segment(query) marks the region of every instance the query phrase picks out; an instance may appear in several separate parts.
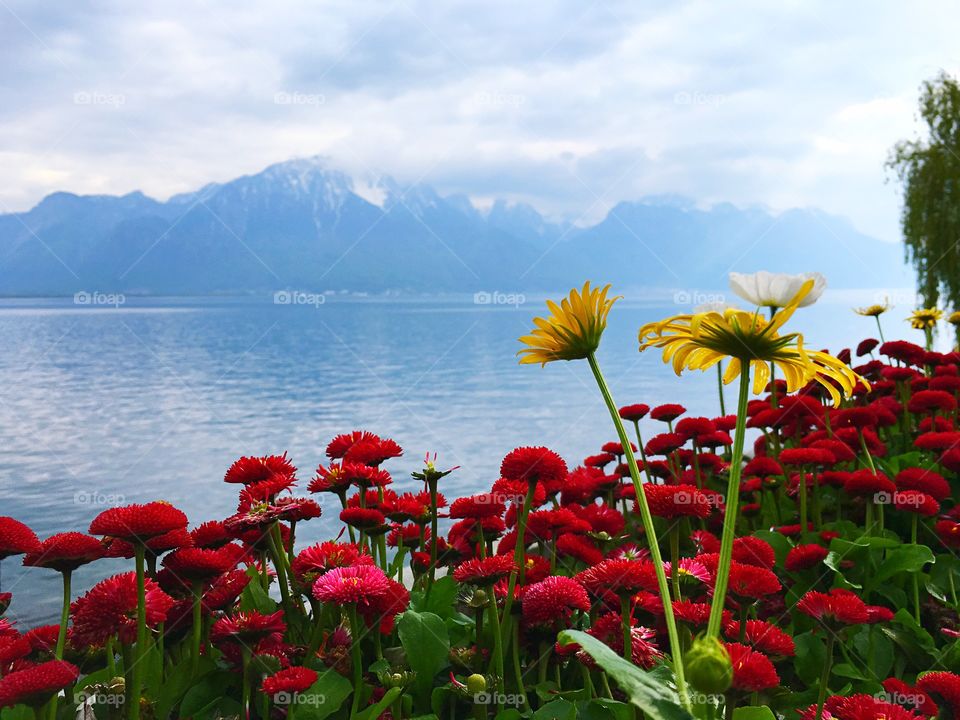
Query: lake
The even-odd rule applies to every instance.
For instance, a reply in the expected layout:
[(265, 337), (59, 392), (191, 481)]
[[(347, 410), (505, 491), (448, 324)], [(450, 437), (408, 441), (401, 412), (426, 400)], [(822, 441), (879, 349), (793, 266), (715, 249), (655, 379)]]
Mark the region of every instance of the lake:
[[(111, 298), (0, 300), (0, 471), (1, 513), (26, 521), (42, 538), (59, 531), (86, 531), (92, 518), (108, 505), (164, 499), (187, 511), (192, 525), (234, 512), (237, 488), (221, 482), (225, 470), (238, 456), (289, 452), (306, 486), (333, 435), (361, 427), (396, 439), (406, 451), (403, 457), (386, 463), (399, 490), (416, 486), (409, 476), (427, 452), (438, 452), (440, 465), (462, 467), (444, 480), (441, 489), (450, 498), (486, 489), (497, 478), (500, 459), (516, 445), (546, 445), (560, 452), (572, 466), (615, 435), (586, 363), (554, 363), (544, 368), (516, 364), (517, 339), (543, 309), (541, 299), (499, 296), (477, 305), (472, 296), (433, 299), (304, 297), (275, 305), (273, 298), (219, 299), (125, 299), (119, 306), (103, 305)], [(618, 404), (680, 402), (694, 414), (718, 414), (715, 374), (694, 374), (679, 380), (654, 352), (637, 353), (636, 331), (643, 322), (690, 310), (673, 302), (669, 293), (616, 304), (599, 355)], [(798, 311), (787, 328), (805, 332), (808, 346), (839, 348), (876, 333), (873, 320), (853, 315), (850, 305), (876, 302), (876, 292), (828, 292), (817, 305)], [(15, 593), (9, 616), (23, 627), (54, 621), (59, 609), (59, 575), (51, 570), (21, 567), (19, 557), (2, 562), (2, 590)], [(335, 534), (338, 514), (323, 495), (326, 516), (298, 527), (298, 546)], [(80, 569), (75, 575), (74, 594), (131, 564), (110, 559)], [(923, 340), (903, 322), (907, 306), (883, 316), (887, 335)]]

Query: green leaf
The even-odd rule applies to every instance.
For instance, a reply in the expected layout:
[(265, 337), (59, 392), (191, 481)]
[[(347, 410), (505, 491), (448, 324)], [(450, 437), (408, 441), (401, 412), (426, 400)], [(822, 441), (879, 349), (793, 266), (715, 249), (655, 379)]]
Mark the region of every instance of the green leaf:
[(456, 599), (459, 588), (457, 583), (450, 574), (436, 579), (434, 583), (428, 600), (425, 593), (417, 592), (411, 602), (411, 607), (420, 612), (431, 612), (445, 619), (452, 616), (456, 610)]
[(254, 567), (247, 570), (247, 575), (251, 578), (242, 592), (240, 599), (240, 609), (247, 612), (253, 610), (265, 614), (270, 614), (276, 611), (279, 606), (277, 602), (273, 600), (262, 586), (259, 575)]
[(826, 657), (826, 648), (822, 640), (810, 632), (798, 635), (794, 638), (796, 649), (794, 661), (794, 667), (799, 677), (808, 685), (818, 684)]
[(402, 688), (398, 687), (394, 687), (387, 691), (379, 701), (356, 715), (355, 720), (376, 720), (391, 704), (402, 692)]
[(18, 705), (14, 707), (4, 708), (0, 713), (0, 719), (5, 720), (34, 720), (34, 713), (30, 708), (24, 705)]
[(548, 703), (535, 712), (533, 716), (533, 720), (577, 720), (577, 710), (574, 704), (564, 699), (557, 699)]
[(191, 687), (201, 678), (216, 668), (215, 662), (207, 656), (202, 656), (199, 661), (196, 675), (191, 672), (191, 662), (189, 656), (183, 659), (167, 673), (161, 685), (155, 690), (155, 694), (158, 699), (155, 708), (155, 717), (162, 720), (168, 717), (173, 709)]
[(770, 708), (766, 706), (760, 706), (758, 707), (746, 707), (736, 708), (733, 713), (733, 720), (776, 720), (776, 717)]
[(601, 698), (577, 704), (578, 720), (634, 720), (635, 711), (632, 705), (605, 698)]
[(521, 720), (523, 716), (518, 710), (512, 708), (506, 709), (499, 713), (495, 716), (494, 720)]
[(291, 720), (323, 720), (337, 711), (352, 692), (352, 683), (336, 671), (329, 669), (320, 674), (312, 686), (304, 692), (297, 695), (294, 703), (290, 708), (288, 716)]
[(225, 715), (232, 712), (230, 708), (236, 707), (238, 712), (240, 703), (231, 698), (227, 697), (227, 690), (238, 682), (234, 674), (223, 670), (219, 670), (204, 677), (201, 682), (192, 686), (185, 694), (179, 709), (179, 717), (207, 718), (207, 712), (216, 709)]
[(921, 571), (925, 565), (935, 563), (935, 557), (930, 548), (924, 545), (907, 544), (888, 551), (885, 559), (879, 566), (876, 573), (872, 575), (866, 585), (868, 591), (880, 585), (885, 581), (902, 574), (912, 574)]
[(435, 675), (447, 665), (450, 646), (448, 631), (443, 621), (438, 615), (428, 612), (420, 613), (412, 610), (408, 610), (399, 616), (397, 623), (398, 634), (410, 666), (417, 674), (415, 688), (423, 703), (427, 702), (433, 683)]
[(618, 655), (606, 645), (595, 638), (583, 632), (574, 630), (565, 630), (559, 634), (558, 641), (564, 645), (576, 643), (607, 673), (628, 696), (632, 704), (641, 709), (645, 713), (648, 720), (692, 720), (692, 716), (680, 706), (678, 695), (672, 688)]

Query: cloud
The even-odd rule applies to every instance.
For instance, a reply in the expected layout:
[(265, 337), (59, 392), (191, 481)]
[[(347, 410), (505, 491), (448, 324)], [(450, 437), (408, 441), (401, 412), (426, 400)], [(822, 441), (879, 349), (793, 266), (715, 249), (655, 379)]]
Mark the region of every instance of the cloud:
[(941, 67), (960, 68), (951, 35), (960, 11), (927, 1), (910, 5), (812, 2), (654, 3), (560, 1), (522, 5), (506, 1), (449, 3), (423, 1), (237, 4), (218, 1), (151, 4), (74, 2), (56, 9), (23, 0), (0, 4), (4, 94), (13, 100), (0, 106), (0, 210), (25, 210), (49, 192), (124, 193), (137, 188), (160, 198), (244, 174), (289, 157), (323, 154), (351, 173), (392, 175), (485, 200), (498, 196), (525, 201), (558, 218), (594, 220), (617, 202), (647, 194), (682, 193), (702, 202), (764, 203), (776, 208), (813, 205), (849, 217), (863, 230), (890, 240), (897, 236), (897, 187), (885, 183), (884, 159), (894, 141), (917, 132), (913, 117), (917, 86)]

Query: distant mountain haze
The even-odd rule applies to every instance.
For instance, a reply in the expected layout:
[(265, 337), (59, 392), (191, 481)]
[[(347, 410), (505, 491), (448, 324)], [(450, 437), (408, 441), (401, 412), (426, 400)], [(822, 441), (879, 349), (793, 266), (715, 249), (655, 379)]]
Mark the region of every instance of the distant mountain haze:
[(660, 197), (617, 204), (601, 222), (587, 228), (549, 221), (529, 205), (498, 200), (482, 211), (462, 195), (442, 196), (426, 185), (403, 186), (387, 176), (369, 182), (332, 169), (319, 157), (274, 164), (261, 172), (158, 202), (137, 191), (123, 196), (80, 196), (58, 191), (26, 213), (0, 215), (0, 295), (68, 295), (82, 290), (163, 295), (243, 294), (288, 288), (308, 291), (401, 292), (551, 291), (576, 285), (588, 278), (627, 287), (724, 289), (728, 271), (822, 271), (835, 288), (899, 288), (913, 285), (900, 247), (859, 234), (845, 219), (808, 208), (777, 213), (722, 204), (703, 210), (684, 198)]

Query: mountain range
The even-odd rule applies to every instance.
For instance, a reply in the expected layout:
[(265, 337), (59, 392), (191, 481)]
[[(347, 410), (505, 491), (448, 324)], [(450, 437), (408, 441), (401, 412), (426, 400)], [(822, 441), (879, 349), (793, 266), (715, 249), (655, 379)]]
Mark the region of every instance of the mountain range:
[(913, 284), (899, 246), (862, 235), (845, 219), (814, 209), (795, 209), (777, 213), (761, 208), (720, 204), (704, 209), (680, 197), (651, 197), (615, 205), (600, 222), (587, 227), (547, 219), (530, 205), (499, 200), (481, 210), (464, 195), (442, 195), (426, 184), (405, 186), (388, 177), (357, 179), (329, 166), (321, 157), (277, 163), (260, 172), (159, 201), (137, 192), (121, 196), (52, 193), (27, 212), (0, 215), (0, 295), (67, 295), (80, 291), (167, 295), (241, 294), (282, 289), (311, 291), (398, 292), (551, 291), (577, 285), (587, 278), (627, 287), (696, 289), (723, 288), (729, 271), (822, 271), (837, 288), (907, 287)]

